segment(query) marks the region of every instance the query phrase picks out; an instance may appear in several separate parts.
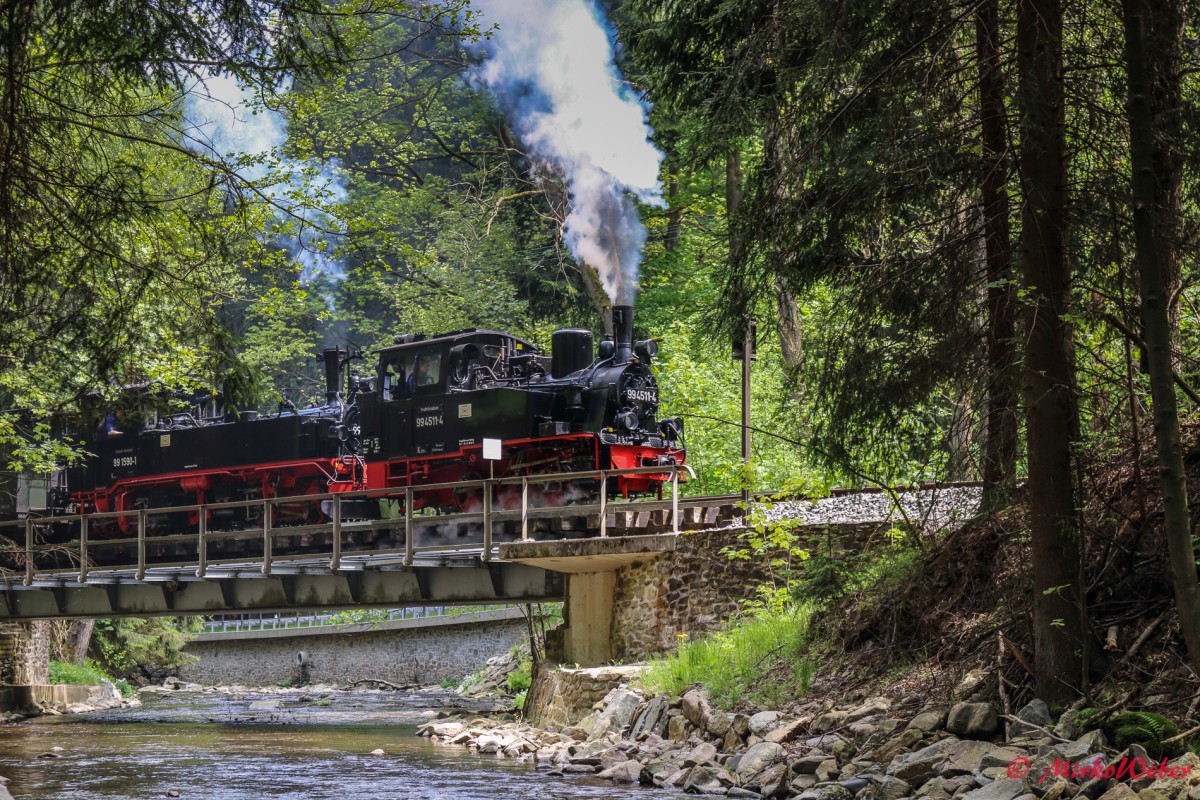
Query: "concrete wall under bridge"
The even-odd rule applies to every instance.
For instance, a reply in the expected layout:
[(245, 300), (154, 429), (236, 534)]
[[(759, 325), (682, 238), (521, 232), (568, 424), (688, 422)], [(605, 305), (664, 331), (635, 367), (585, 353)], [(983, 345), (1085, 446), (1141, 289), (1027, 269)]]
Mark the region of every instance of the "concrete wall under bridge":
[[(294, 684), (306, 679), (310, 682), (343, 685), (366, 679), (381, 679), (397, 684), (436, 684), (447, 678), (459, 679), (482, 668), (488, 659), (507, 652), (527, 639), (527, 624), (520, 608), (442, 616), (393, 620), (388, 622), (296, 629), (202, 634), (186, 646), (186, 652), (197, 657), (196, 662), (179, 670), (180, 679), (206, 685), (275, 686), (285, 682)], [(300, 653), (305, 663), (302, 675)]]

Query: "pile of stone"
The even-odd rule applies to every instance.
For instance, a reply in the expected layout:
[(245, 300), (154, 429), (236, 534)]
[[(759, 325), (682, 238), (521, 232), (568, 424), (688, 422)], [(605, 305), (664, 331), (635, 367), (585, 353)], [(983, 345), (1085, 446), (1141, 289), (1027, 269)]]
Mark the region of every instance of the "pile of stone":
[(995, 708), (985, 701), (938, 704), (875, 698), (850, 709), (823, 708), (815, 703), (792, 716), (769, 710), (752, 715), (728, 713), (714, 708), (701, 691), (694, 689), (679, 698), (646, 697), (622, 686), (610, 692), (589, 715), (573, 726), (541, 730), (524, 723), (502, 724), (484, 719), (440, 721), (423, 726), (418, 732), (447, 744), (471, 747), (481, 753), (523, 759), (560, 774), (590, 775), (618, 783), (680, 789), (687, 793), (747, 798), (796, 798), (806, 800), (1200, 800), (1200, 758), (1190, 752), (1168, 763), (1176, 776), (1072, 777), (1054, 764), (1117, 766), (1121, 762), (1157, 767), (1161, 764), (1136, 745), (1115, 753), (1100, 731), (1080, 732), (1072, 710), (1055, 721), (1042, 701), (1029, 703), (1005, 732)]

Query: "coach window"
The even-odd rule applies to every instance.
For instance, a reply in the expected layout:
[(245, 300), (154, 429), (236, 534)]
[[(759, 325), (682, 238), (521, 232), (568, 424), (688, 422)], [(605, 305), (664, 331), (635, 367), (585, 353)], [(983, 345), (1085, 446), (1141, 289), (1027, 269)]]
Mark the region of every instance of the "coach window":
[(415, 384), (417, 388), (436, 385), (440, 382), (441, 353), (425, 353), (418, 356), (416, 369)]

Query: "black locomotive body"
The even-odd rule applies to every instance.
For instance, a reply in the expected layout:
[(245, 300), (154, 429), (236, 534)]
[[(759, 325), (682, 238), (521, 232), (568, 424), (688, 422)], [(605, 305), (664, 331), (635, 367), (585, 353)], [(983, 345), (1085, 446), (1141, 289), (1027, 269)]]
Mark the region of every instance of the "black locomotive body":
[[(649, 366), (654, 343), (632, 343), (632, 309), (614, 308), (616, 341), (603, 341), (595, 354), (590, 330), (556, 330), (550, 356), (511, 334), (487, 330), (469, 330), (429, 337), (407, 334), (379, 351), (373, 375), (354, 374), (351, 354), (341, 350), (325, 350), (326, 401), (312, 408), (283, 410), (271, 416), (202, 414), (199, 408), (109, 435), (102, 430), (92, 448), (94, 457), (67, 471), (70, 512), (100, 512), (318, 494), (326, 492), (427, 486), (488, 477), (683, 464), (682, 425), (678, 419), (657, 420), (659, 390)], [(658, 491), (667, 473), (614, 477), (610, 486), (623, 495)], [(465, 495), (446, 488), (417, 493), (413, 507), (462, 508)], [(279, 505), (284, 517), (306, 522), (322, 517), (321, 504), (299, 502)], [(484, 439), (500, 440), (500, 459), (483, 461)], [(558, 500), (578, 499), (580, 487), (572, 486)], [(125, 516), (111, 527), (127, 531), (130, 521)], [(253, 507), (235, 513), (252, 516)]]

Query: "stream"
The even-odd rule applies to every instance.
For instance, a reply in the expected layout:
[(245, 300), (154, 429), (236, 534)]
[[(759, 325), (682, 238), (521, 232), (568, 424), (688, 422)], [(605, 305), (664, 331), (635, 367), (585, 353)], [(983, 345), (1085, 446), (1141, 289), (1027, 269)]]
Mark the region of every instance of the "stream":
[[(399, 798), (418, 800), (577, 800), (581, 798), (637, 797), (652, 800), (677, 797), (679, 793), (620, 786), (588, 777), (557, 777), (535, 769), (533, 762), (479, 755), (465, 748), (442, 746), (415, 735), (416, 728), (457, 698), (440, 689), (410, 693), (352, 692), (277, 695), (180, 692), (142, 695), (143, 706), (75, 716), (42, 717), (0, 727), (0, 774), (11, 781), (8, 787), (14, 798), (66, 799), (166, 797), (174, 789), (182, 799), (224, 800), (262, 798), (326, 799)], [(250, 710), (251, 701), (280, 701), (280, 708)], [(370, 755), (379, 748), (385, 755)]]

